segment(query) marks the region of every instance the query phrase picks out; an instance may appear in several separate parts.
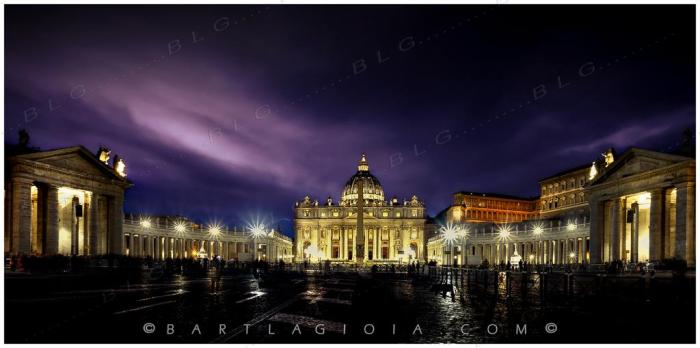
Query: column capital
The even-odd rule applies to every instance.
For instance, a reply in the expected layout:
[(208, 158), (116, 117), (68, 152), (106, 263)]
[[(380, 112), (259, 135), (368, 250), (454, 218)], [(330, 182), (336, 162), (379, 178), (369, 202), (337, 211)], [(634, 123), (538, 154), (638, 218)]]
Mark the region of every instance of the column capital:
[(652, 194), (652, 195), (656, 193), (657, 194), (661, 194), (665, 188), (666, 187), (654, 187), (646, 190)]
[(17, 176), (13, 176), (15, 177), (11, 177), (10, 179), (13, 184), (33, 184), (34, 180), (33, 180), (29, 178)]
[(695, 182), (691, 181), (686, 181), (684, 182), (674, 183), (674, 187), (677, 189), (687, 189), (694, 188), (696, 184)]

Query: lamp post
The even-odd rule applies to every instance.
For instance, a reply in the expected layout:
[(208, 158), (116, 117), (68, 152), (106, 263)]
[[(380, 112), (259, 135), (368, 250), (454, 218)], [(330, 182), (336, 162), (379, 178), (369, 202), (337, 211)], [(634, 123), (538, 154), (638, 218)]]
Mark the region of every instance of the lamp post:
[(257, 240), (266, 236), (265, 227), (265, 225), (263, 224), (258, 223), (251, 226), (250, 231), (251, 236), (253, 243), (253, 258), (254, 260), (258, 260), (257, 244)]

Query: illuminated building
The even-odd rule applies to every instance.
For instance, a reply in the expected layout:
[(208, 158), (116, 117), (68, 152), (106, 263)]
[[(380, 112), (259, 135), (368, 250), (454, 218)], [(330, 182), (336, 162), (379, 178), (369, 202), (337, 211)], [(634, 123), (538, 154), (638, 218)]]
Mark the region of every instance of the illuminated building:
[(585, 165), (565, 171), (544, 179), (540, 181), (540, 188), (541, 192), (540, 201), (540, 217), (544, 218), (560, 216), (588, 215), (588, 202), (584, 188), (589, 181), (590, 165)]
[(175, 216), (135, 216), (130, 214), (125, 217), (124, 224), (124, 254), (135, 257), (151, 257), (157, 260), (163, 260), (169, 258), (198, 258), (203, 257), (212, 258), (220, 255), (224, 260), (234, 260), (245, 262), (256, 260), (275, 262), (282, 260), (286, 262), (291, 262), (293, 257), (292, 251), (292, 240), (278, 231), (260, 226), (260, 231), (252, 231), (248, 228), (228, 227), (216, 222), (200, 224), (183, 217)]
[(590, 255), (591, 263), (608, 262), (612, 260), (626, 260), (634, 262), (654, 261), (673, 258), (686, 260), (690, 266), (694, 266), (695, 260), (695, 160), (688, 157), (632, 148), (594, 177), (586, 189), (590, 210), (591, 221), (590, 238)]
[(5, 193), (5, 253), (9, 255), (91, 255), (112, 253), (121, 254), (123, 249), (123, 203), (125, 190), (132, 185), (120, 172), (108, 164), (109, 157), (103, 153), (98, 156), (81, 146), (45, 151), (38, 151), (22, 146), (7, 146)]
[(339, 201), (335, 202), (329, 196), (324, 203), (307, 197), (295, 204), (295, 256), (297, 261), (308, 260), (312, 261), (329, 260), (336, 262), (359, 263), (406, 262), (417, 259), (424, 260), (424, 243), (425, 213), (424, 205), (416, 196), (400, 202), (396, 197), (386, 201), (383, 188), (377, 178), (370, 173), (366, 157), (362, 155), (357, 171), (347, 182), (343, 190)]
[(580, 166), (544, 179), (540, 181), (539, 214), (534, 215), (530, 220), (478, 219), (472, 221), (459, 215), (446, 214), (444, 221), (460, 221), (469, 228), (470, 236), (459, 245), (448, 245), (440, 235), (435, 234), (428, 241), (428, 259), (444, 264), (481, 264), (486, 260), (490, 265), (510, 262), (515, 265), (520, 260), (536, 264), (600, 264), (617, 260), (629, 262), (656, 262), (673, 258), (685, 260), (692, 267), (695, 262), (695, 158), (656, 152), (632, 147), (617, 159), (612, 149), (607, 150), (593, 165)]
[(461, 223), (490, 222), (498, 223), (517, 222), (533, 219), (539, 215), (538, 206), (537, 207), (538, 200), (518, 197), (500, 194), (465, 192), (463, 191), (453, 194), (453, 205), (448, 209), (447, 214), (448, 221)]
[(155, 259), (199, 257), (201, 251), (208, 257), (219, 255), (227, 259), (237, 259), (241, 261), (264, 260), (275, 261), (284, 260), (290, 262), (292, 258), (292, 240), (273, 229), (264, 229), (264, 233), (253, 238), (249, 230), (241, 229), (230, 230), (218, 223), (199, 225), (183, 217), (123, 216), (124, 191), (133, 184), (126, 179), (126, 162), (115, 155), (112, 167), (109, 163), (109, 150), (103, 147), (94, 155), (81, 146), (45, 151), (38, 151), (24, 147), (7, 146), (7, 174), (5, 185), (5, 254), (10, 255), (88, 255), (121, 254), (137, 257), (151, 257)]

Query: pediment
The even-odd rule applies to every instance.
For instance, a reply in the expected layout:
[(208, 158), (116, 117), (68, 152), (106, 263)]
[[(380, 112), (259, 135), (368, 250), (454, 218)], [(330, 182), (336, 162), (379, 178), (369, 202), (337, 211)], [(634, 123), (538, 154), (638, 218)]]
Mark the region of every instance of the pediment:
[(75, 154), (70, 154), (52, 157), (44, 158), (37, 161), (38, 162), (47, 164), (64, 169), (90, 175), (106, 175), (105, 171), (101, 169), (92, 161), (85, 158), (81, 154), (73, 153)]
[(691, 160), (691, 158), (646, 150), (634, 148), (632, 148), (611, 164), (612, 165), (601, 172), (589, 185), (595, 185), (617, 180), (633, 176), (673, 165), (684, 161)]
[(41, 152), (17, 156), (19, 158), (39, 163), (48, 165), (66, 170), (84, 175), (96, 176), (100, 176), (111, 179), (123, 179), (115, 173), (113, 169), (103, 164), (93, 155), (85, 149), (81, 147), (68, 148)]

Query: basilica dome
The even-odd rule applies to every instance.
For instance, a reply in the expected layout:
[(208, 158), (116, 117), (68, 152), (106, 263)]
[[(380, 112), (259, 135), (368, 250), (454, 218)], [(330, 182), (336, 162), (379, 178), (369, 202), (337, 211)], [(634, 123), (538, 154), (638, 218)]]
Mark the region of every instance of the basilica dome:
[(363, 153), (361, 159), (358, 165), (358, 170), (347, 182), (341, 196), (341, 204), (346, 205), (354, 205), (357, 203), (358, 195), (358, 190), (361, 181), (363, 187), (362, 191), (364, 200), (370, 205), (379, 204), (384, 202), (384, 192), (378, 179), (369, 172), (369, 167), (365, 156)]

